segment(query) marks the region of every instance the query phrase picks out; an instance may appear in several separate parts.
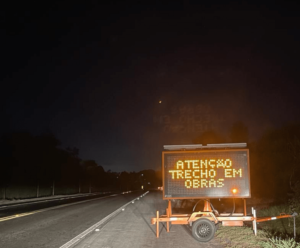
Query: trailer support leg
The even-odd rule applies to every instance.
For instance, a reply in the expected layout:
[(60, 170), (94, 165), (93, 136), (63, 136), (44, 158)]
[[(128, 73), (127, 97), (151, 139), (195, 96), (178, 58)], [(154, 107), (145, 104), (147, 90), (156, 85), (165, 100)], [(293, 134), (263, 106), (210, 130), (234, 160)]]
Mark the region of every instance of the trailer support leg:
[(159, 211), (157, 211), (156, 214), (156, 237), (159, 238)]
[(296, 223), (295, 218), (297, 217), (293, 216), (294, 224), (294, 239), (296, 239)]
[(244, 216), (247, 216), (247, 212), (246, 203), (246, 199), (245, 198), (243, 199), (244, 203)]
[[(172, 214), (171, 202), (169, 199), (168, 204), (168, 208), (166, 210), (168, 219), (169, 218), (170, 218)], [(170, 223), (168, 220), (167, 225), (167, 232), (169, 232), (170, 227)]]
[(254, 218), (253, 223), (253, 230), (256, 237), (257, 235), (257, 226), (256, 215), (256, 211), (252, 206), (252, 213)]

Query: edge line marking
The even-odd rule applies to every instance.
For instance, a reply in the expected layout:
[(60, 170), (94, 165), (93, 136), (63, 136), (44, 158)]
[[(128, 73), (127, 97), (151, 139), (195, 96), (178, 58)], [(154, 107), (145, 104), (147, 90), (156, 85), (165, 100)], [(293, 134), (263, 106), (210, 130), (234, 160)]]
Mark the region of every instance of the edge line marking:
[(144, 196), (150, 192), (148, 190), (147, 192), (141, 195), (130, 201), (113, 212), (105, 217), (101, 220), (81, 233), (63, 245), (58, 248), (68, 248), (78, 243), (94, 230), (94, 229), (107, 221), (112, 218), (120, 212), (128, 205), (132, 203), (139, 198)]

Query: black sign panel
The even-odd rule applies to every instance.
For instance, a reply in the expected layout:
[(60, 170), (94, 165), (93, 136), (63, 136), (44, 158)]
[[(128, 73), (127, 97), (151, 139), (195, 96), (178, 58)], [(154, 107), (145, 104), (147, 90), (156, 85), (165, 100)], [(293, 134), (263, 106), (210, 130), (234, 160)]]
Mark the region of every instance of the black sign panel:
[(200, 198), (247, 198), (251, 197), (250, 188), (250, 176), (249, 149), (243, 149), (235, 150), (206, 150), (184, 151), (167, 151), (163, 152), (163, 161), (162, 165), (163, 173), (163, 199), (185, 199), (189, 198), (193, 199)]

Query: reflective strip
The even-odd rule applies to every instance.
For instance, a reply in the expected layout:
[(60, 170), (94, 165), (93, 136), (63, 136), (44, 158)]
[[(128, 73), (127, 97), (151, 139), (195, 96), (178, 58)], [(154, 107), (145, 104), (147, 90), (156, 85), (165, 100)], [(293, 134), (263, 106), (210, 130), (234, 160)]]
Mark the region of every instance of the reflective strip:
[(271, 217), (271, 220), (273, 220), (277, 219), (277, 217)]
[(172, 221), (173, 220), (177, 220), (179, 218), (173, 217), (169, 219)]

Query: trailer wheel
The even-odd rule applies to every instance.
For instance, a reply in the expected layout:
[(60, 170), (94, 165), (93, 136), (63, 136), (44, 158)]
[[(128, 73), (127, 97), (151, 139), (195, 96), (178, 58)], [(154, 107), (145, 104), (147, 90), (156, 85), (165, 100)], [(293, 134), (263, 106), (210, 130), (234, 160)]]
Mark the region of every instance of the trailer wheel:
[(211, 221), (207, 219), (199, 219), (193, 223), (192, 230), (192, 234), (195, 239), (200, 242), (207, 242), (211, 240), (214, 236), (216, 228), (214, 223)]

